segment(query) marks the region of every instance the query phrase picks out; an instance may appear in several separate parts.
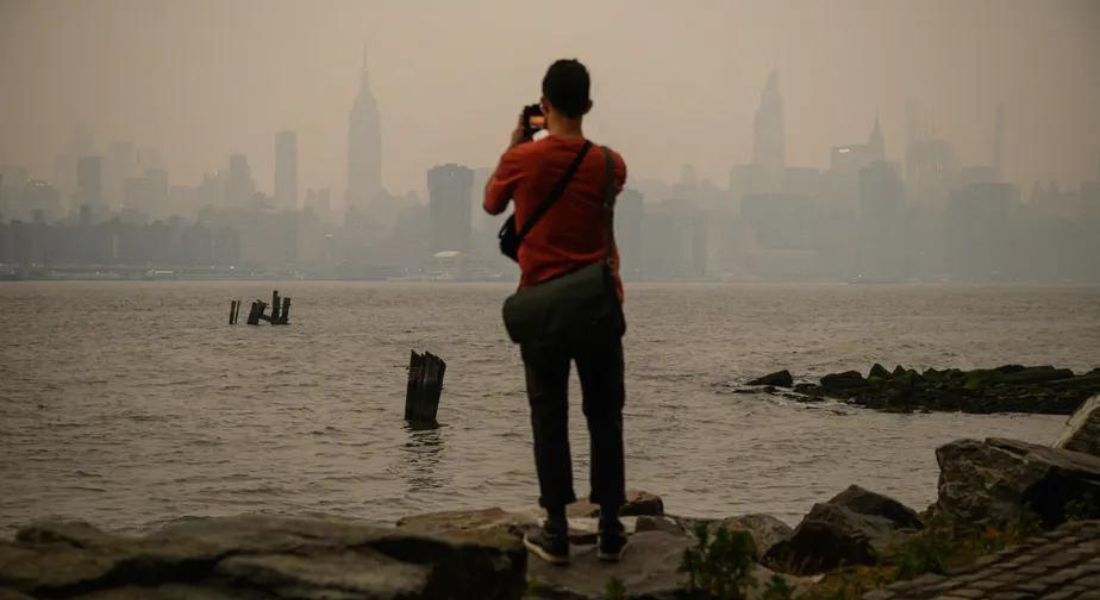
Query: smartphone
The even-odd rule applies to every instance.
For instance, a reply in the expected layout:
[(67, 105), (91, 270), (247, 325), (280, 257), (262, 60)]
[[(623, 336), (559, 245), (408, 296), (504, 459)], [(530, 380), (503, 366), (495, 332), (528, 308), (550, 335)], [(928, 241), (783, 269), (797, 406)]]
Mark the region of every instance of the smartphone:
[(540, 130), (546, 128), (546, 117), (542, 112), (539, 104), (526, 105), (523, 110), (524, 128), (525, 137), (531, 138)]

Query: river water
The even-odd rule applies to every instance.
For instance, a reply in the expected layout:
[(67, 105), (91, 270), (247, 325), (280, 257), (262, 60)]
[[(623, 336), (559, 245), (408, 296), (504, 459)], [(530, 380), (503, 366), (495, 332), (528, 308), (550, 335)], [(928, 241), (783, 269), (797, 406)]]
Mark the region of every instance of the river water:
[[(455, 508), (534, 506), (537, 493), (520, 359), (500, 323), (499, 305), (511, 288), (502, 284), (424, 284), (313, 282), (21, 282), (0, 284), (0, 528), (7, 531), (33, 519), (52, 516), (86, 519), (109, 529), (140, 530), (187, 515), (221, 515), (245, 512), (322, 513), (386, 521), (411, 513)], [(733, 394), (730, 385), (783, 367), (804, 378), (850, 367), (864, 371), (875, 361), (919, 367), (987, 367), (1006, 363), (1053, 364), (1081, 371), (1100, 365), (1100, 288), (900, 285), (804, 285), (638, 284), (627, 288), (627, 486), (662, 494), (669, 513), (717, 517), (761, 511), (794, 523), (813, 505), (855, 482), (921, 509), (935, 498), (935, 447), (961, 437), (1005, 436), (1047, 444), (1058, 436), (1064, 417), (1023, 415), (883, 414), (831, 403), (808, 405), (770, 396)], [(401, 421), (409, 350), (430, 350), (449, 362), (437, 430), (411, 431)], [(290, 327), (226, 325), (230, 298), (269, 298), (272, 287), (294, 299)], [(578, 495), (587, 494), (587, 441), (574, 380), (572, 432)]]

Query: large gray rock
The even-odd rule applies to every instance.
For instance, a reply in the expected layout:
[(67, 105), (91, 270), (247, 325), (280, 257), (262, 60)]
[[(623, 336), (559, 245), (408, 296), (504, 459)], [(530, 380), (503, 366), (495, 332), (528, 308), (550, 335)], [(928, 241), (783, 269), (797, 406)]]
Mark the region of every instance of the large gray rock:
[(788, 388), (793, 387), (793, 378), (791, 374), (788, 370), (781, 370), (749, 381), (746, 385), (753, 386), (772, 386)]
[(185, 599), (190, 598), (250, 599), (255, 598), (520, 598), (525, 586), (526, 553), (517, 538), (488, 529), (460, 537), (432, 535), (372, 526), (342, 519), (300, 519), (254, 516), (184, 520), (140, 539), (104, 534), (85, 524), (40, 523), (19, 531), (14, 542), (0, 542), (0, 589), (8, 588), (33, 597), (122, 599), (129, 598)]
[(740, 516), (732, 517), (711, 523), (708, 527), (713, 532), (720, 528), (724, 528), (733, 531), (745, 531), (752, 537), (756, 551), (754, 558), (761, 560), (773, 546), (789, 538), (794, 533), (790, 526), (773, 516), (765, 514), (751, 514)]
[(1100, 457), (1100, 394), (1091, 398), (1081, 405), (1068, 421), (1063, 433), (1054, 445), (1054, 447), (1081, 452)]
[(765, 563), (787, 572), (805, 575), (823, 572), (849, 565), (872, 565), (881, 562), (888, 554), (889, 548), (902, 539), (899, 529), (893, 521), (884, 517), (860, 514), (844, 506), (828, 503), (819, 503), (814, 505), (789, 538), (774, 545), (765, 555)]
[(955, 441), (937, 449), (936, 454), (940, 469), (937, 501), (933, 508), (935, 512), (950, 515), (960, 524), (1009, 524), (1019, 522), (1029, 511), (1038, 516), (1043, 526), (1050, 528), (1062, 523), (1069, 516), (1085, 517), (1089, 515), (1074, 513), (1097, 511), (1096, 499), (1100, 497), (1100, 457), (1070, 450), (1052, 448), (1013, 440), (991, 438), (984, 441), (967, 439)]
[(828, 503), (845, 507), (859, 514), (883, 517), (893, 522), (898, 529), (921, 529), (923, 524), (918, 514), (912, 509), (889, 497), (865, 489), (857, 485), (853, 485), (828, 501)]

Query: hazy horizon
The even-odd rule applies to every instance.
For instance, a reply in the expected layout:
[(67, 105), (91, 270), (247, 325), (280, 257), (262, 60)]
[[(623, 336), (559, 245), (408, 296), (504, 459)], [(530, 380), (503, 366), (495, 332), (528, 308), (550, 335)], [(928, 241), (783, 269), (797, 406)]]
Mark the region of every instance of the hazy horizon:
[(685, 163), (726, 189), (731, 167), (751, 160), (752, 120), (767, 73), (775, 68), (785, 104), (788, 165), (826, 167), (831, 146), (864, 141), (877, 113), (882, 120), (888, 159), (902, 158), (908, 98), (935, 114), (936, 134), (953, 142), (961, 165), (989, 164), (995, 106), (1003, 101), (1006, 113), (1005, 176), (1026, 190), (1033, 180), (1054, 180), (1069, 187), (1097, 177), (1100, 140), (1100, 4), (1087, 1), (1029, 2), (701, 2), (665, 4), (555, 2), (555, 14), (541, 14), (537, 7), (495, 1), (414, 3), (153, 1), (0, 2), (0, 163), (27, 166), (35, 178), (53, 179), (53, 158), (67, 147), (74, 125), (84, 123), (94, 134), (98, 151), (119, 139), (158, 149), (173, 184), (193, 185), (206, 173), (223, 167), (232, 152), (246, 153), (259, 189), (272, 191), (275, 133), (286, 128), (298, 132), (301, 187), (329, 187), (339, 203), (346, 187), (347, 120), (358, 85), (365, 46), (371, 85), (382, 115), (382, 183), (394, 193), (423, 189), (425, 170), (448, 161), (479, 167), (494, 165), (521, 104), (537, 99), (540, 76), (553, 58), (578, 56), (593, 71), (595, 108), (589, 123), (589, 135), (623, 151), (633, 178), (675, 180)]

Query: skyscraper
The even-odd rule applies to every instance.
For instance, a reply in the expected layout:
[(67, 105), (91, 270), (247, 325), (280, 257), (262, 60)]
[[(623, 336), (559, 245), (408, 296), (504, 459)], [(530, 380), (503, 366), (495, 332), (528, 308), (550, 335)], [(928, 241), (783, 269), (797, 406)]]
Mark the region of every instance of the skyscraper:
[(276, 134), (275, 139), (275, 167), (274, 198), (276, 207), (281, 210), (295, 210), (299, 208), (298, 199), (298, 156), (296, 134), (291, 131), (283, 131)]
[(223, 194), (225, 207), (242, 208), (250, 206), (255, 190), (255, 186), (251, 174), (251, 170), (246, 157), (242, 154), (235, 154), (230, 156), (228, 168), (224, 175), (224, 185)]
[(992, 165), (995, 177), (997, 181), (1001, 181), (1003, 176), (1003, 155), (1004, 133), (1004, 105), (999, 103), (996, 109), (992, 148)]
[(382, 190), (381, 177), (381, 158), (380, 117), (376, 100), (369, 87), (365, 55), (364, 57), (360, 88), (349, 117), (348, 146), (348, 162), (347, 209), (364, 212)]
[(468, 250), (471, 228), (471, 194), (473, 182), (473, 170), (455, 163), (434, 167), (428, 171), (427, 179), (430, 196), (430, 216), (432, 231), (432, 252), (447, 251), (458, 251), (463, 252)]
[(93, 207), (97, 210), (102, 208), (102, 161), (100, 156), (86, 156), (80, 158), (77, 164), (77, 173), (76, 180), (78, 205)]

